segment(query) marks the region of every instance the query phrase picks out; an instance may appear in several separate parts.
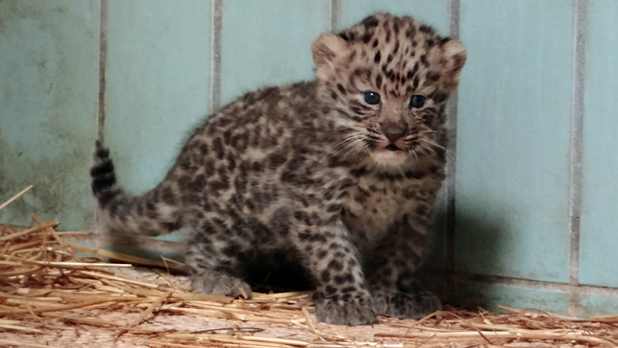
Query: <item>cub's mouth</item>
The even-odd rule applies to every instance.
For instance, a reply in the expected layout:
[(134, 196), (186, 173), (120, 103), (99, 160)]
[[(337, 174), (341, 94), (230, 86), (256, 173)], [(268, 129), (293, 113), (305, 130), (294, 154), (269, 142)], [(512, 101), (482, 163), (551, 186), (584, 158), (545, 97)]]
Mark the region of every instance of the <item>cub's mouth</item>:
[(390, 151), (403, 151), (400, 148), (395, 145), (391, 143), (392, 144), (390, 144), (384, 148), (387, 150)]
[(403, 149), (395, 144), (391, 143), (387, 145), (383, 144), (378, 144), (377, 148), (373, 151), (370, 154), (373, 160), (379, 165), (387, 167), (398, 166), (404, 163), (407, 157)]

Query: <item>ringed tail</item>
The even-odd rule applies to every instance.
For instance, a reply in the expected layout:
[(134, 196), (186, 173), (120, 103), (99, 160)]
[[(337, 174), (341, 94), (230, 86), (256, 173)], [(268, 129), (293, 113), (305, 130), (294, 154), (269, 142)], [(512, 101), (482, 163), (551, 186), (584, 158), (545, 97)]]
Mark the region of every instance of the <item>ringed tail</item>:
[(102, 218), (108, 228), (121, 232), (128, 232), (146, 236), (156, 236), (169, 233), (181, 227), (179, 215), (179, 208), (163, 198), (165, 192), (169, 195), (171, 189), (165, 180), (150, 191), (140, 196), (129, 196), (118, 186), (113, 163), (111, 159), (109, 150), (102, 145), (100, 141), (97, 141), (94, 159), (94, 164), (90, 172), (92, 180), (91, 189), (97, 200)]

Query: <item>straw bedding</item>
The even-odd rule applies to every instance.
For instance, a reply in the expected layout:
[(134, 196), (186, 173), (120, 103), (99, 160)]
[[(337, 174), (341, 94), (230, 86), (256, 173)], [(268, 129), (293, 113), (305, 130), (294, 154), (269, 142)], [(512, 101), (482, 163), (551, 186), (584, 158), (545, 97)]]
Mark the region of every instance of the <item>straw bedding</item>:
[[(409, 347), (433, 346), (452, 347), (505, 346), (509, 347), (590, 346), (618, 346), (618, 315), (598, 317), (585, 320), (569, 318), (534, 310), (520, 310), (503, 307), (507, 314), (451, 309), (434, 313), (419, 321), (381, 318), (379, 323), (371, 327), (344, 327), (315, 322), (312, 312), (311, 294), (302, 292), (266, 294), (255, 293), (253, 298), (233, 300), (227, 297), (198, 295), (189, 291), (187, 278), (170, 275), (167, 270), (182, 270), (182, 264), (168, 260), (154, 262), (87, 247), (67, 241), (90, 233), (55, 231), (58, 221), (43, 222), (33, 215), (34, 226), (29, 229), (0, 224), (0, 347), (175, 347), (179, 348), (202, 347), (248, 347), (271, 348), (298, 347)], [(97, 256), (93, 258), (79, 257), (75, 252), (88, 252)], [(134, 268), (132, 264), (160, 267), (147, 270)], [(28, 190), (24, 190), (0, 206), (1, 209)], [(105, 259), (113, 259), (124, 263), (108, 263)]]

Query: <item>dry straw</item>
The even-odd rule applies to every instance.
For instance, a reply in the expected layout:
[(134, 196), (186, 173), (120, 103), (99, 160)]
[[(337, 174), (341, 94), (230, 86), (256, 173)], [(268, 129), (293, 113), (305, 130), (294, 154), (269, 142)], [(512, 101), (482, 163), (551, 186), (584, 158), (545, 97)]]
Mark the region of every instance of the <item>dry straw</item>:
[[(225, 297), (192, 293), (174, 277), (160, 271), (156, 280), (147, 280), (112, 272), (136, 264), (177, 271), (183, 269), (183, 265), (169, 260), (155, 262), (82, 245), (64, 239), (87, 236), (89, 232), (57, 232), (58, 221), (43, 222), (33, 215), (35, 225), (29, 229), (0, 224), (0, 347), (62, 347), (69, 343), (73, 346), (104, 346), (92, 341), (81, 340), (83, 333), (94, 330), (113, 339), (113, 347), (259, 347), (263, 348), (308, 347), (409, 347), (432, 346), (466, 347), (487, 346), (616, 346), (618, 342), (618, 315), (603, 316), (584, 320), (564, 317), (545, 312), (502, 307), (508, 314), (491, 313), (481, 310), (474, 312), (451, 309), (435, 313), (418, 321), (383, 318), (373, 327), (340, 327), (315, 322), (310, 294), (302, 292), (270, 294), (254, 294), (253, 298), (233, 300)], [(156, 318), (159, 322), (172, 322), (195, 317), (204, 318), (208, 322), (226, 323), (223, 328), (203, 330), (158, 328), (152, 325)], [(26, 192), (29, 188), (0, 205), (0, 210)], [(95, 257), (83, 257), (76, 253), (90, 253)], [(106, 259), (132, 263), (109, 263)]]

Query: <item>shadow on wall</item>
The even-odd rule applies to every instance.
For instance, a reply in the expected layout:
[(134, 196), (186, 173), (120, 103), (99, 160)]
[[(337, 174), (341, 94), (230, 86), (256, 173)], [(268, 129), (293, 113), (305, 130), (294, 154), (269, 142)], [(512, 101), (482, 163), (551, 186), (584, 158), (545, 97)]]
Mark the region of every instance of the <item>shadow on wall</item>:
[[(475, 308), (490, 303), (490, 299), (482, 295), (472, 298), (468, 296), (461, 296), (462, 292), (457, 282), (449, 291), (447, 285), (450, 279), (454, 279), (457, 273), (465, 273), (489, 275), (500, 274), (501, 264), (504, 260), (504, 255), (507, 251), (505, 247), (511, 242), (512, 231), (503, 214), (495, 214), (477, 209), (469, 209), (458, 207), (456, 218), (455, 235), (449, 238), (446, 222), (447, 218), (446, 211), (441, 204), (434, 214), (434, 223), (432, 227), (427, 260), (420, 270), (421, 277), (427, 288), (452, 305)], [(492, 212), (508, 212), (507, 208), (503, 207), (501, 203), (493, 203)], [(454, 270), (449, 264), (449, 259), (454, 259)], [(482, 265), (476, 266), (478, 259), (482, 259)], [(448, 245), (452, 245), (451, 252)]]
[[(454, 244), (454, 270), (468, 273), (498, 275), (502, 270), (502, 264), (505, 260), (504, 255), (507, 251), (506, 246), (512, 242), (513, 233), (506, 217), (508, 210), (501, 202), (493, 202), (491, 211), (458, 207), (456, 214)], [(474, 260), (481, 260), (482, 264), (476, 265)], [(486, 202), (481, 206), (487, 206)]]
[[(510, 287), (500, 285), (484, 284), (482, 276), (503, 276), (513, 269), (513, 264), (518, 262), (518, 256), (512, 247), (514, 243), (522, 243), (516, 239), (517, 231), (508, 215), (510, 210), (504, 202), (492, 202), (490, 206), (485, 202), (481, 205), (492, 209), (468, 209), (459, 207), (456, 219), (454, 269), (451, 301), (454, 306), (474, 310), (480, 308), (493, 311), (499, 311), (498, 305), (507, 303), (511, 306), (526, 308), (528, 307), (553, 309), (557, 313), (563, 312), (561, 304), (557, 302), (555, 297), (548, 293), (546, 297), (542, 294), (529, 289)], [(460, 278), (456, 275), (467, 274), (471, 277)]]

